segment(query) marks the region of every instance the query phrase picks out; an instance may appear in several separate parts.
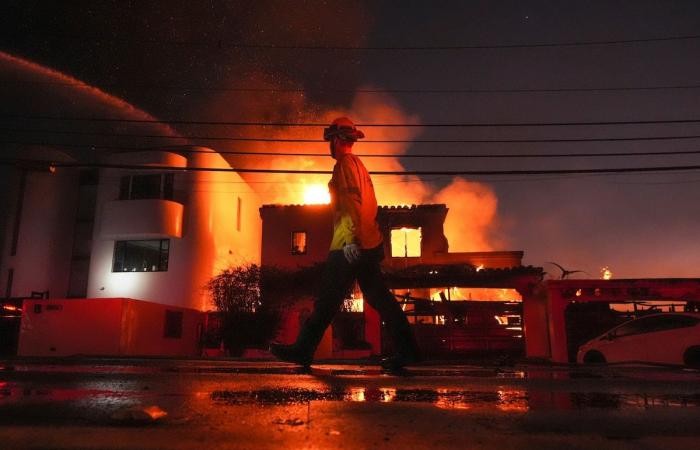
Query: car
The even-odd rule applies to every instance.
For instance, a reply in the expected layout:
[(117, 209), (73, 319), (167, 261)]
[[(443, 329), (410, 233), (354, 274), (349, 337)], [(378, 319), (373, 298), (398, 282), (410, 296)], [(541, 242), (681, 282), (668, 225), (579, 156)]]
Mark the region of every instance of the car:
[(650, 314), (624, 323), (591, 340), (580, 346), (577, 355), (577, 363), (582, 364), (594, 364), (618, 362), (639, 362), (682, 365), (695, 368), (700, 368), (700, 313), (675, 313), (671, 312)]

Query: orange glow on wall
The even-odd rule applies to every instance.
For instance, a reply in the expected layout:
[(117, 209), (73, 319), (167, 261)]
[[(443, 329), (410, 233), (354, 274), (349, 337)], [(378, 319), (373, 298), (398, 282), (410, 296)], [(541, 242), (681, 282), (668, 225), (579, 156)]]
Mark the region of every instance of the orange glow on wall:
[(23, 356), (117, 355), (143, 356), (199, 356), (200, 330), (203, 323), (203, 314), (196, 310), (125, 298), (87, 298), (83, 299), (24, 299), (18, 350), (18, 355)]

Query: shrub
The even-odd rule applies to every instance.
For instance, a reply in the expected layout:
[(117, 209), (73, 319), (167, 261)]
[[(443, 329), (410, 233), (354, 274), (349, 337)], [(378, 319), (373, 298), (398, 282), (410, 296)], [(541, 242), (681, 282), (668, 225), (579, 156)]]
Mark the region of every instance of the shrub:
[(279, 330), (283, 309), (292, 305), (300, 299), (314, 295), (320, 278), (321, 264), (293, 271), (284, 270), (276, 268), (262, 268), (255, 263), (226, 269), (211, 279), (206, 286), (220, 315), (220, 336), (231, 355), (240, 355), (245, 347), (266, 348)]

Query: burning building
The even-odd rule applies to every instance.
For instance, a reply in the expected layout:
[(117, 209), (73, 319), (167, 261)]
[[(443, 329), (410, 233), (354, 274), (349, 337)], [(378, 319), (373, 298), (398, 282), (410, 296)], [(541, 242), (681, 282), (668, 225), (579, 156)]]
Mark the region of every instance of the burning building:
[[(14, 201), (7, 223), (0, 269), (0, 290), (5, 293), (4, 310), (15, 322), (22, 311), (20, 355), (108, 354), (113, 355), (197, 355), (206, 311), (212, 308), (204, 285), (223, 269), (249, 262), (289, 269), (310, 266), (325, 260), (332, 232), (332, 212), (329, 205), (261, 205), (259, 194), (216, 153), (206, 148), (169, 149), (108, 155), (102, 169), (59, 168), (30, 164), (13, 169), (8, 194)], [(542, 269), (522, 265), (523, 251), (451, 252), (445, 229), (449, 206), (441, 203), (378, 208), (378, 219), (384, 238), (386, 279), (412, 325), (426, 356), (439, 358), (486, 351), (525, 351), (527, 356), (567, 363), (582, 342), (627, 318), (663, 308), (698, 309), (700, 290), (699, 280), (614, 280), (606, 270), (602, 280), (561, 280), (542, 282)], [(388, 352), (378, 314), (363, 301), (361, 290), (354, 290), (319, 348), (319, 357), (357, 357)], [(288, 306), (279, 339), (291, 341), (312, 305), (303, 301)], [(69, 156), (45, 149), (41, 159), (71, 162)], [(320, 191), (308, 199), (321, 202)], [(197, 168), (219, 168), (223, 171), (201, 171)], [(11, 342), (11, 333), (3, 335), (3, 342)]]
[[(440, 357), (463, 355), (470, 352), (495, 350), (519, 352), (524, 349), (521, 315), (523, 295), (528, 295), (541, 280), (542, 269), (522, 266), (522, 251), (469, 252), (449, 252), (449, 244), (443, 229), (448, 210), (446, 204), (421, 205), (379, 208), (377, 219), (383, 234), (386, 258), (383, 264), (389, 285), (413, 327), (423, 351), (429, 356)], [(332, 211), (329, 205), (265, 205), (260, 210), (263, 225), (262, 240), (262, 265), (291, 269), (312, 265), (325, 260), (330, 243), (332, 227)], [(363, 301), (361, 291), (356, 288), (349, 295), (344, 309), (326, 333), (316, 357), (338, 357), (380, 354), (386, 350), (378, 313)], [(287, 342), (293, 340), (304, 317), (311, 311), (309, 302), (301, 302), (290, 310), (280, 337)]]

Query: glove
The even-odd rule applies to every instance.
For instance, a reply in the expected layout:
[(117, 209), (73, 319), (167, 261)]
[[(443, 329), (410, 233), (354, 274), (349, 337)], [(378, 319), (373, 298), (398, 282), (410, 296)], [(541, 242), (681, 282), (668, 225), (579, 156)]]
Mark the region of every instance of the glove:
[(343, 252), (346, 259), (350, 264), (352, 264), (360, 259), (361, 253), (360, 247), (357, 244), (354, 243), (343, 246)]

